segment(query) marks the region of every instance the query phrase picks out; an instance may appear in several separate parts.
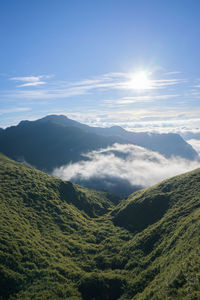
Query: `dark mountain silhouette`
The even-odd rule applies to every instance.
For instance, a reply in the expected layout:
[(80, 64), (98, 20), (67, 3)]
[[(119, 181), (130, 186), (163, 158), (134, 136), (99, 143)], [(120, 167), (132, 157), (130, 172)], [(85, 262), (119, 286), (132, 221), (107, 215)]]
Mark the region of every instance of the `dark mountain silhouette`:
[(139, 132), (135, 133), (135, 132), (128, 131), (119, 126), (113, 126), (109, 128), (93, 127), (86, 125), (70, 119), (65, 116), (61, 115), (50, 115), (37, 121), (42, 122), (50, 121), (63, 126), (72, 126), (77, 127), (85, 131), (108, 137), (112, 137), (114, 136), (118, 138), (120, 144), (122, 138), (126, 143), (129, 143), (144, 147), (153, 151), (160, 152), (158, 153), (162, 154), (167, 157), (174, 156), (179, 156), (188, 159), (192, 160), (197, 158), (198, 156), (197, 152), (193, 149), (191, 145), (186, 142), (179, 134), (169, 133), (164, 134), (143, 132)]
[(151, 150), (156, 151), (168, 157), (173, 156), (179, 156), (190, 160), (197, 159), (198, 155), (191, 145), (187, 144), (179, 135), (175, 134), (135, 133), (127, 131), (117, 125), (110, 128), (91, 127), (68, 118), (62, 115), (50, 115), (36, 121), (21, 121), (19, 125), (10, 127), (0, 131), (0, 151), (6, 155), (14, 159), (25, 161), (39, 169), (50, 172), (55, 168), (70, 162), (75, 162), (81, 159), (88, 159), (81, 155), (89, 151), (107, 147), (115, 143), (125, 144), (129, 143), (145, 147)]
[(48, 121), (38, 121), (33, 121), (35, 122), (24, 121), (20, 122), (18, 126), (12, 126), (0, 132), (0, 151), (11, 158), (18, 160), (25, 161), (39, 169), (49, 172), (51, 172), (54, 168), (68, 163), (77, 161), (81, 159), (86, 159), (81, 154), (95, 149), (104, 148), (118, 141), (119, 139), (112, 137), (106, 137), (87, 132), (75, 126), (62, 126), (54, 122)]

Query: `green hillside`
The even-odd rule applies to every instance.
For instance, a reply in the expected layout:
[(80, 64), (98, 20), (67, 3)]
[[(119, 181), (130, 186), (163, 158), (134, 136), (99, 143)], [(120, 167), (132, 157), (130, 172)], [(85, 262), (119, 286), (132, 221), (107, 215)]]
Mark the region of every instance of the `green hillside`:
[[(122, 248), (121, 252), (126, 253), (128, 261), (126, 268), (131, 270), (135, 269), (139, 276), (135, 278), (134, 288), (130, 294), (135, 299), (200, 299), (200, 169), (166, 180), (150, 188), (134, 193), (126, 200), (122, 201), (112, 213), (114, 224), (126, 228), (135, 233), (133, 239)], [(141, 292), (142, 293), (138, 294), (138, 285), (142, 285)], [(143, 259), (139, 261), (135, 259), (138, 255)], [(143, 284), (146, 286), (145, 290)]]
[(161, 299), (200, 299), (200, 169), (165, 181), (151, 188), (136, 192), (118, 205), (115, 199), (108, 194), (86, 189), (58, 179), (0, 155), (0, 290), (0, 299), (73, 299), (96, 300)]

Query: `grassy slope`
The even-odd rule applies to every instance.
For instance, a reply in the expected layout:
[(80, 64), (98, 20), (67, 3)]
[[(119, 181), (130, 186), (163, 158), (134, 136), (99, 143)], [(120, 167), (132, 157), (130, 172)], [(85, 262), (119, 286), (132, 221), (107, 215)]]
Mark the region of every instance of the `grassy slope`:
[(0, 299), (64, 299), (143, 299), (200, 299), (200, 257), (199, 252), (200, 238), (200, 171), (198, 170), (165, 181), (149, 189), (137, 192), (115, 207), (111, 198), (107, 194), (89, 190), (65, 182), (2, 156), (0, 156), (0, 287)]
[[(112, 202), (107, 198), (105, 193), (90, 191), (81, 187), (75, 186), (36, 170), (1, 156), (0, 161), (0, 215), (0, 231), (0, 261), (1, 265), (0, 274), (0, 295), (6, 299), (10, 296), (21, 299), (33, 296), (37, 299), (51, 299), (64, 298), (77, 299), (82, 298), (78, 288), (84, 286), (84, 282), (80, 282), (88, 272), (97, 271), (102, 259), (101, 252), (106, 252), (111, 265), (114, 253), (118, 252), (125, 239), (129, 239), (131, 235), (125, 230), (118, 231), (110, 221), (105, 221), (100, 217), (94, 221), (87, 213), (92, 216), (112, 207)], [(118, 278), (116, 274), (112, 271), (107, 274), (108, 280)], [(80, 211), (77, 207), (82, 207), (81, 201), (85, 202), (86, 211)]]
[[(127, 200), (122, 202), (112, 213), (114, 223), (129, 229), (136, 234), (134, 238), (121, 249), (122, 254), (126, 252), (128, 263), (125, 267), (127, 269), (133, 269), (140, 275), (132, 281), (132, 290), (129, 294), (135, 299), (200, 299), (200, 169), (164, 181), (150, 188), (137, 192), (130, 196)], [(138, 286), (141, 286), (141, 293), (138, 295)], [(138, 255), (141, 256), (142, 260), (135, 259)], [(146, 228), (144, 230), (143, 222), (146, 223)], [(150, 225), (147, 224), (147, 219)]]

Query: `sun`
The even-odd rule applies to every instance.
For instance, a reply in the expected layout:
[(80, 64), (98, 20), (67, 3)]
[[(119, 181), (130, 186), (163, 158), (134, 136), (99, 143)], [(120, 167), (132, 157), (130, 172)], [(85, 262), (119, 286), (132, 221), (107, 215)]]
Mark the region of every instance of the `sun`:
[(129, 88), (134, 89), (140, 90), (151, 89), (152, 87), (152, 80), (148, 77), (150, 76), (150, 72), (144, 71), (138, 71), (140, 72), (133, 73), (130, 77)]

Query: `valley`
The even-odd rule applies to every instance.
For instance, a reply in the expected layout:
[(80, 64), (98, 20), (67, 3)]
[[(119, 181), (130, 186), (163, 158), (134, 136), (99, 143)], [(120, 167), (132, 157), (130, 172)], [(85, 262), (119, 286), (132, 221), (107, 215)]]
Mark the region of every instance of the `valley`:
[(119, 203), (117, 199), (107, 193), (87, 189), (56, 178), (1, 155), (0, 160), (0, 169), (1, 241), (0, 246), (1, 256), (0, 293), (2, 299), (124, 299), (198, 299), (200, 295), (200, 257), (199, 253), (200, 221), (200, 192), (199, 188), (200, 176), (200, 169), (164, 181), (150, 188), (138, 191)]

